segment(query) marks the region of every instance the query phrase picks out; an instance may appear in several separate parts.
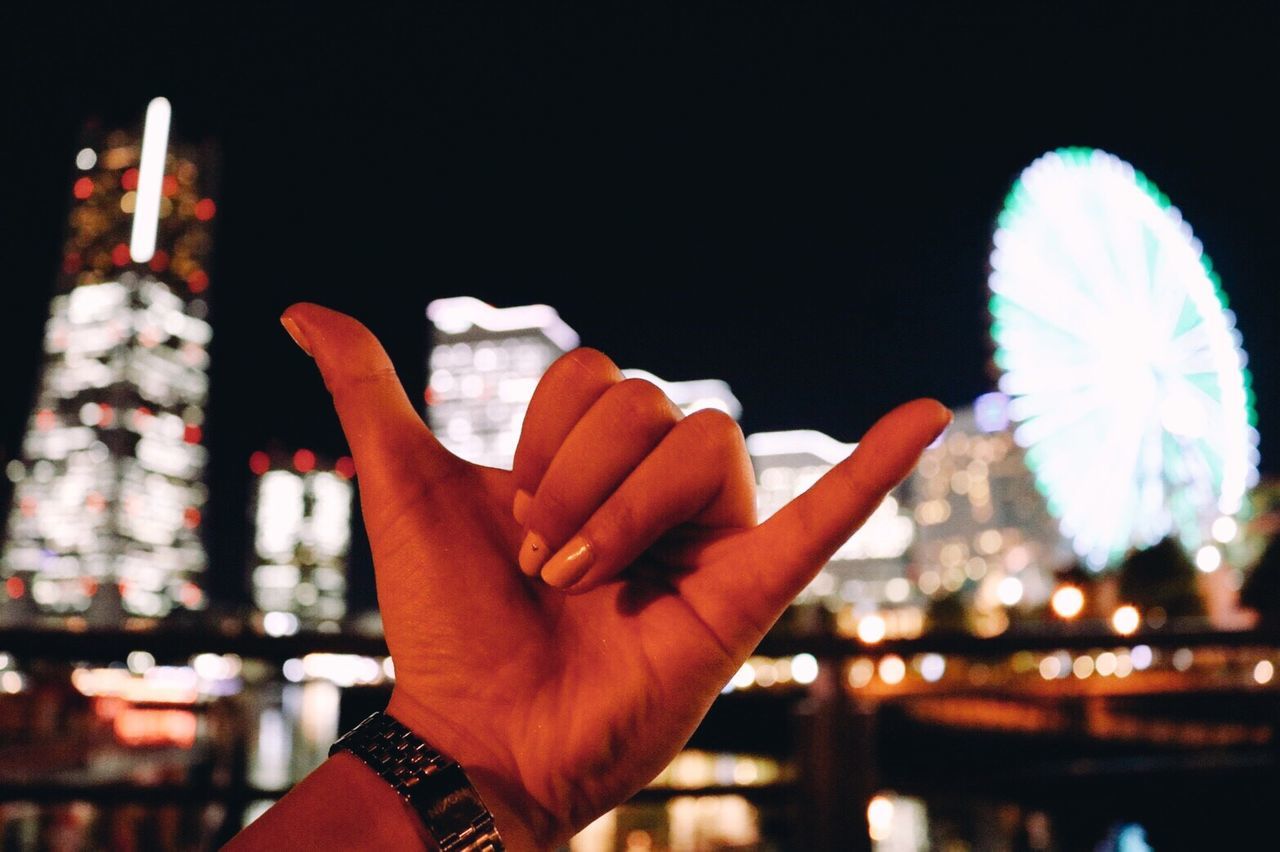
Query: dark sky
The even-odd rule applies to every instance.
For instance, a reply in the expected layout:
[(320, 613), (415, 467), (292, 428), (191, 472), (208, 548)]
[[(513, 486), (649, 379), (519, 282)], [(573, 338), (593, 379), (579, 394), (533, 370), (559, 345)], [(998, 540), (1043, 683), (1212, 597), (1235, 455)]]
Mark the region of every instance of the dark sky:
[(242, 552), (248, 453), (273, 441), (338, 453), (342, 440), (322, 385), (276, 321), (294, 300), (314, 300), (356, 314), (381, 335), (411, 389), (422, 387), (427, 300), (466, 293), (502, 306), (538, 301), (554, 305), (589, 345), (670, 379), (723, 377), (743, 401), (745, 430), (816, 427), (848, 441), (892, 404), (922, 394), (960, 405), (989, 388), (985, 271), (993, 218), (1019, 170), (1047, 149), (1070, 144), (1103, 147), (1143, 169), (1179, 206), (1215, 262), (1238, 317), (1256, 380), (1264, 469), (1274, 472), (1280, 408), (1277, 350), (1279, 231), (1274, 14), (1157, 4), (1027, 4), (904, 11), (905, 3), (841, 4), (837, 11), (799, 3), (642, 4), (420, 4), (409, 13), (369, 3), (322, 15), (315, 3), (264, 11), (260, 4), (198, 15), (167, 3), (161, 17), (68, 5), (37, 20), (0, 20), (0, 154), (6, 334), (0, 335), (0, 453), (14, 454), (33, 391), (40, 336), (64, 232), (79, 127), (91, 115), (109, 124), (137, 124), (148, 99), (162, 93), (172, 101), (176, 134), (221, 145), (222, 173), (211, 298), (215, 328), (209, 434), (215, 499), (208, 521), (217, 557)]

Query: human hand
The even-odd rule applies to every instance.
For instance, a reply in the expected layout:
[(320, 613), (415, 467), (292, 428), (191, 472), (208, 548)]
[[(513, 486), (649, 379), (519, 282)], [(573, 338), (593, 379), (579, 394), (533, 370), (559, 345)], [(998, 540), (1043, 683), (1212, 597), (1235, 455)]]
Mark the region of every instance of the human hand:
[(754, 477), (738, 425), (717, 411), (683, 417), (653, 384), (626, 379), (602, 353), (580, 348), (553, 363), (530, 402), (512, 472), (472, 465), (445, 451), (419, 417), (379, 342), (361, 323), (316, 305), (299, 303), (281, 317), (291, 334), (314, 357), (331, 394), (354, 457), (386, 638), (397, 672), (389, 712), (465, 768), (511, 849), (552, 847), (651, 780), (683, 745), (722, 688), (796, 594), (915, 464), (921, 452), (951, 420), (948, 410), (930, 399), (906, 403), (873, 425), (851, 457), (761, 526), (755, 523)]

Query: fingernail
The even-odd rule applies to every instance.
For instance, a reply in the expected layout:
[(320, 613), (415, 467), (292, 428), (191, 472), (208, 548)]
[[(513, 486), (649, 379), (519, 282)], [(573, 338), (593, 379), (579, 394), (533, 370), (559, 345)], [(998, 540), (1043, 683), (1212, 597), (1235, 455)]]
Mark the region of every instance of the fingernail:
[(559, 588), (566, 588), (576, 583), (584, 576), (591, 565), (594, 554), (588, 541), (583, 536), (575, 536), (548, 561), (542, 570), (542, 578), (547, 584)]
[(280, 321), (283, 326), (297, 345), (309, 356), (313, 356), (305, 336), (295, 321), (291, 318), (286, 316), (281, 316)]
[(530, 577), (537, 576), (544, 563), (550, 555), (545, 540), (535, 532), (530, 531), (526, 536), (521, 546), (518, 558), (518, 562), (522, 571)]
[(518, 489), (515, 494), (512, 511), (514, 519), (519, 525), (524, 526), (532, 497), (528, 492), (523, 489)]

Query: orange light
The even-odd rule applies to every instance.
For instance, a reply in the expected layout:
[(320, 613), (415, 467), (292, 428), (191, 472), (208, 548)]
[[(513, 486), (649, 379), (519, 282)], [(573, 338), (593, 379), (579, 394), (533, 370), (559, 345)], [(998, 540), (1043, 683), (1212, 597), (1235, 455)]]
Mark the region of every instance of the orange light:
[(138, 168), (129, 168), (121, 175), (121, 187), (127, 191), (136, 191), (139, 179), (139, 172)]
[(293, 464), (296, 470), (300, 473), (307, 473), (314, 469), (316, 464), (316, 457), (314, 453), (308, 449), (300, 449), (293, 455)]
[(194, 214), (197, 219), (201, 221), (208, 221), (214, 217), (216, 210), (216, 205), (211, 199), (205, 198), (195, 204), (194, 209)]
[(80, 200), (87, 200), (92, 194), (94, 187), (93, 180), (87, 177), (83, 177), (74, 182), (73, 191), (75, 197)]
[(23, 596), (25, 592), (25, 583), (19, 576), (11, 576), (5, 581), (6, 591), (8, 595), (11, 599), (17, 599)]
[(189, 529), (193, 529), (200, 525), (201, 519), (201, 513), (198, 508), (189, 506), (184, 509), (183, 518), (184, 526)]
[(157, 273), (165, 271), (169, 267), (170, 259), (168, 253), (162, 250), (157, 250), (149, 263), (149, 267)]
[(255, 451), (250, 455), (249, 462), (249, 467), (252, 473), (256, 475), (263, 475), (270, 467), (270, 459), (267, 453), (260, 451)]
[(1140, 614), (1136, 607), (1127, 604), (1119, 607), (1114, 611), (1111, 621), (1113, 629), (1121, 635), (1130, 635), (1136, 631), (1140, 623)]
[(160, 745), (169, 744), (187, 748), (194, 744), (197, 727), (196, 715), (189, 710), (126, 707), (120, 710), (113, 720), (114, 735), (120, 742), (130, 745)]
[(124, 266), (129, 263), (131, 258), (129, 247), (126, 243), (118, 243), (112, 250), (111, 255), (112, 261), (115, 266)]
[(1064, 619), (1073, 619), (1082, 612), (1085, 600), (1082, 590), (1073, 585), (1063, 585), (1054, 591), (1050, 603), (1055, 614)]
[(178, 178), (174, 175), (165, 175), (162, 181), (162, 195), (165, 197), (172, 197), (178, 191)]
[(198, 269), (187, 275), (187, 284), (192, 293), (196, 294), (204, 292), (207, 288), (209, 283), (209, 278), (207, 274), (204, 270)]

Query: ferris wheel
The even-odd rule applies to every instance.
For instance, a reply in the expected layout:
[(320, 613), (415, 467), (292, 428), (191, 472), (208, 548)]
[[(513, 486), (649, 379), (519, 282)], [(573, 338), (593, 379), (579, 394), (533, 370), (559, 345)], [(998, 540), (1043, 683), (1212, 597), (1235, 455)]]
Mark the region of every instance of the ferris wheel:
[(1015, 437), (1060, 528), (1089, 568), (1101, 569), (1117, 562), (1132, 547), (1144, 547), (1174, 533), (1207, 571), (1216, 566), (1212, 538), (1242, 508), (1246, 490), (1257, 481), (1258, 434), (1242, 340), (1210, 260), (1175, 206), (1139, 171), (1115, 156), (1097, 149), (1071, 148), (1046, 153), (1024, 170), (1007, 197), (999, 218), (990, 261), (990, 308), (1000, 389), (1009, 396)]

